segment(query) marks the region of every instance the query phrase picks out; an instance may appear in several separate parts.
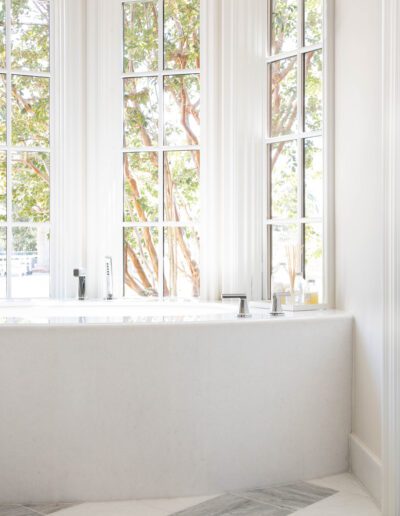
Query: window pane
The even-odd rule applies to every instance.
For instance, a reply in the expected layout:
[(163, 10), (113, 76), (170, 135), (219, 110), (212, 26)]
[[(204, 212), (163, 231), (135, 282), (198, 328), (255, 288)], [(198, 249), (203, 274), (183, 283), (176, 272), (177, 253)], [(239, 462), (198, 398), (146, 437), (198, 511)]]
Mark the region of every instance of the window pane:
[(12, 196), (13, 218), (14, 222), (49, 222), (50, 218), (50, 157), (48, 153), (24, 152), (22, 153), (14, 153), (12, 157)]
[(5, 222), (7, 219), (7, 208), (6, 204), (7, 196), (7, 172), (6, 174), (7, 167), (6, 152), (0, 152), (0, 221)]
[[(299, 226), (296, 224), (288, 224), (286, 225), (276, 225), (272, 226), (272, 240), (271, 244), (272, 250), (272, 273), (276, 270), (279, 264), (284, 263), (287, 267), (287, 252), (286, 250), (288, 245), (297, 245), (301, 243), (300, 241)], [(289, 284), (289, 277), (288, 282)]]
[(323, 158), (322, 137), (305, 139), (304, 148), (305, 176), (305, 217), (322, 217), (323, 213)]
[(124, 3), (123, 9), (124, 17), (124, 73), (153, 71), (158, 69), (158, 10), (156, 2), (148, 1), (142, 1), (144, 2)]
[(0, 145), (6, 145), (6, 136), (7, 132), (6, 125), (6, 116), (7, 112), (6, 99), (6, 74), (0, 74)]
[(13, 144), (18, 146), (45, 147), (49, 147), (49, 110), (50, 106), (49, 97), (49, 79), (41, 77), (19, 76), (15, 74), (12, 78), (12, 138)]
[(166, 145), (199, 145), (200, 123), (200, 80), (199, 75), (190, 74), (192, 75), (185, 75), (169, 76), (164, 78), (164, 106), (165, 128), (165, 135), (164, 139)]
[(323, 113), (322, 104), (322, 50), (311, 52), (305, 54), (305, 131), (317, 131), (322, 129), (322, 117)]
[(322, 8), (323, 0), (305, 0), (304, 7), (305, 12), (304, 31), (305, 45), (311, 45), (320, 43), (322, 40), (323, 23), (323, 19)]
[(12, 229), (13, 237), (13, 243), (11, 264), (12, 272), (12, 296), (16, 298), (45, 297), (49, 297), (49, 230), (45, 227), (34, 228), (24, 227), (18, 227)]
[(124, 285), (125, 295), (129, 297), (144, 296), (158, 296), (158, 261), (157, 254), (159, 237), (158, 228), (124, 228)]
[(6, 13), (5, 0), (0, 0), (0, 65), (1, 69), (6, 67)]
[(164, 216), (166, 221), (183, 221), (198, 222), (199, 218), (199, 193), (200, 165), (200, 153), (197, 151), (180, 151), (175, 152), (167, 152), (164, 156)]
[(200, 68), (200, 0), (164, 0), (164, 29), (165, 69), (196, 69)]
[(305, 275), (307, 280), (315, 280), (320, 300), (322, 303), (323, 271), (323, 249), (322, 224), (305, 224)]
[(297, 48), (297, 11), (297, 0), (272, 0), (272, 10), (271, 45), (271, 54), (275, 55), (284, 52)]
[(49, 50), (50, 46), (49, 33), (49, 21), (50, 9), (49, 0), (12, 0), (12, 14), (11, 31), (12, 53), (11, 66), (14, 68), (35, 71), (49, 71)]
[(7, 279), (6, 281), (7, 273), (6, 275), (7, 269), (7, 262), (6, 257), (7, 241), (6, 239), (7, 231), (5, 227), (1, 227), (0, 230), (0, 297), (4, 299), (7, 295)]
[(297, 57), (280, 60), (271, 64), (271, 135), (278, 136), (291, 134), (297, 130)]
[(200, 296), (199, 248), (199, 236), (196, 230), (192, 228), (172, 227), (164, 229), (164, 270), (165, 274), (164, 289), (164, 296), (169, 297), (190, 298)]
[(158, 157), (157, 153), (146, 153), (130, 153), (124, 155), (124, 222), (153, 222), (158, 220)]
[(158, 141), (158, 104), (157, 81), (157, 77), (145, 77), (141, 78), (124, 79), (124, 143), (125, 147), (140, 147), (157, 145)]
[(271, 145), (271, 214), (272, 218), (292, 218), (298, 216), (298, 151), (297, 140), (275, 144)]

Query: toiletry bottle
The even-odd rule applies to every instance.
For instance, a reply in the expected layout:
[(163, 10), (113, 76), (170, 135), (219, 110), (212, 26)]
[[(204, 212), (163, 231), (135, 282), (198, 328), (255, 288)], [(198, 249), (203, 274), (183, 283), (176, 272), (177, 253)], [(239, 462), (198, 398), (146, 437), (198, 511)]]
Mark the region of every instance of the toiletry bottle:
[(295, 283), (295, 303), (298, 304), (303, 304), (304, 302), (305, 288), (305, 281), (301, 272), (300, 272), (296, 274)]
[(307, 283), (306, 288), (304, 296), (304, 304), (314, 305), (318, 304), (319, 301), (318, 296), (318, 292), (316, 286), (315, 280), (311, 279), (307, 281)]
[(277, 293), (281, 294), (281, 300), (283, 304), (286, 302), (286, 297), (282, 293), (288, 291), (288, 274), (285, 262), (280, 262), (274, 269), (271, 280), (271, 294)]

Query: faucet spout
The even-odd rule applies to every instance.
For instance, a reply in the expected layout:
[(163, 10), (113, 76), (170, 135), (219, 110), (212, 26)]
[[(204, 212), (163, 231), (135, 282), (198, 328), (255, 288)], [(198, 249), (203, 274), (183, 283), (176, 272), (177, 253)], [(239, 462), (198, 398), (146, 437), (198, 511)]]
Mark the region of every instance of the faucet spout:
[(247, 299), (247, 295), (245, 294), (222, 294), (220, 299), (239, 299), (240, 301), (239, 307), (239, 311), (237, 315), (238, 318), (247, 318), (251, 317), (251, 314), (249, 310)]
[(81, 268), (78, 268), (73, 270), (73, 275), (78, 278), (78, 299), (83, 301), (86, 297), (86, 270)]

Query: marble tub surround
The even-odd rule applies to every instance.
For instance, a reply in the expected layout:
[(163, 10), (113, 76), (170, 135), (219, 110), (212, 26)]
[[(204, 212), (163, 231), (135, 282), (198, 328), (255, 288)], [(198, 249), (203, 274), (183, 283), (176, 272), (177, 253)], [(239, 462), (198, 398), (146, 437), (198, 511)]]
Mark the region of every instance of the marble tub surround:
[(380, 512), (361, 484), (350, 474), (343, 474), (308, 482), (294, 483), (271, 488), (236, 492), (204, 497), (165, 499), (150, 499), (134, 501), (97, 503), (65, 504), (38, 504), (26, 506), (0, 506), (0, 516), (33, 516), (53, 514), (57, 516), (286, 516), (290, 515), (299, 516), (380, 516)]
[(0, 503), (77, 501), (88, 502), (193, 496), (202, 493), (235, 492), (249, 486), (268, 486), (334, 474), (348, 469), (348, 440), (351, 424), (352, 320), (348, 315), (283, 320), (220, 323), (115, 326), (25, 327), (0, 327), (0, 490)]

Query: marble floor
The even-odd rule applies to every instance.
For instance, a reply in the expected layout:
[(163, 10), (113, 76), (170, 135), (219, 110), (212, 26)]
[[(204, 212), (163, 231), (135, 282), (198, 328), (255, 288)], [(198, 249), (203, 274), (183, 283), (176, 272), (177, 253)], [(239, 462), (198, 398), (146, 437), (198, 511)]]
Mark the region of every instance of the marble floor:
[(377, 516), (381, 514), (377, 507), (361, 484), (350, 474), (344, 474), (307, 482), (298, 482), (265, 489), (259, 489), (217, 494), (213, 496), (187, 498), (128, 501), (114, 502), (69, 504), (63, 503), (53, 504), (0, 505), (0, 516), (33, 516), (54, 514), (56, 516), (218, 516), (287, 516), (293, 514), (297, 516)]

